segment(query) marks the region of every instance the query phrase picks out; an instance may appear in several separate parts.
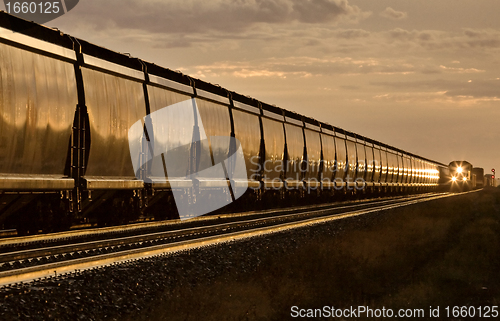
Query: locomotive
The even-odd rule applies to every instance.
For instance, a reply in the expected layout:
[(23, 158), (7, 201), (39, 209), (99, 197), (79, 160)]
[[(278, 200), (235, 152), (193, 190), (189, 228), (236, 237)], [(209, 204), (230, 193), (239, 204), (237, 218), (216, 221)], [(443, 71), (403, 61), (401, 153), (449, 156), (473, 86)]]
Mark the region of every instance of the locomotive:
[[(369, 194), (384, 195), (431, 191), (448, 182), (450, 168), (446, 165), (285, 109), (280, 108), (143, 60), (109, 50), (49, 28), (0, 12), (0, 225), (4, 228), (16, 228), (20, 234), (67, 229), (71, 226), (89, 224), (120, 224), (136, 220), (188, 218), (189, 212), (180, 213), (177, 203), (201, 204), (201, 209), (213, 199), (217, 199), (217, 204), (229, 205), (230, 210), (307, 202), (326, 201)], [(167, 121), (159, 122), (152, 115), (169, 114)], [(461, 177), (454, 176), (459, 183), (466, 177), (464, 172)], [(220, 171), (210, 171), (221, 163)], [(161, 150), (177, 152), (168, 154)]]
[(466, 190), (470, 190), (473, 184), (472, 175), (472, 168), (473, 170), (472, 164), (466, 161), (452, 161), (449, 165), (450, 174), (451, 178), (451, 186), (452, 190), (459, 190), (461, 191)]

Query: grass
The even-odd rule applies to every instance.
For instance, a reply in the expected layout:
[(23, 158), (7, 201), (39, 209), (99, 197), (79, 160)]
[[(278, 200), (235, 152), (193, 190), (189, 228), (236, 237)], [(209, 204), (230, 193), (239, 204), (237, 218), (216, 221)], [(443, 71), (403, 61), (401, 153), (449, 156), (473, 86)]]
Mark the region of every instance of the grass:
[[(248, 254), (240, 253), (225, 259), (226, 271), (206, 282), (200, 280), (188, 287), (184, 286), (167, 290), (148, 310), (141, 312), (141, 318), (151, 320), (275, 320), (290, 319), (290, 307), (297, 306), (304, 308), (321, 308), (326, 305), (344, 308), (366, 304), (372, 308), (422, 308), (427, 310), (429, 306), (441, 306), (441, 312), (446, 306), (463, 305), (482, 306), (500, 305), (500, 210), (500, 189), (490, 189), (475, 193), (434, 201), (407, 208), (388, 211), (373, 215), (369, 218), (358, 218), (306, 229), (271, 239), (266, 248), (258, 248), (256, 253)], [(254, 268), (242, 269), (246, 260), (259, 260)]]

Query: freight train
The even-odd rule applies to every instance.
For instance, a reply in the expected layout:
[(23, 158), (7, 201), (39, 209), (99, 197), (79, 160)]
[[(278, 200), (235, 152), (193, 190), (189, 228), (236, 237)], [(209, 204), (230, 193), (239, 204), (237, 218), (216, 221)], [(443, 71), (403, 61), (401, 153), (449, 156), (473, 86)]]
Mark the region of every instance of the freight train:
[(0, 227), (17, 229), (20, 234), (66, 229), (75, 224), (119, 224), (141, 219), (189, 218), (189, 210), (180, 213), (177, 203), (200, 204), (201, 210), (215, 198), (218, 204), (231, 204), (233, 209), (265, 207), (298, 202), (329, 201), (339, 198), (371, 194), (384, 195), (430, 191), (449, 183), (450, 173), (448, 166), (311, 118), (254, 99), (145, 61), (109, 50), (49, 28), (0, 12)]
[(457, 190), (461, 191), (466, 190), (470, 190), (473, 184), (475, 184), (476, 179), (475, 174), (473, 177), (473, 169), (472, 165), (468, 162), (464, 161), (453, 161), (449, 163), (449, 168), (451, 180), (451, 190)]
[(459, 161), (454, 161), (450, 162), (448, 166), (449, 170), (449, 179), (446, 180), (449, 184), (451, 191), (467, 191), (473, 189), (479, 188), (483, 188), (485, 184), (484, 181), (485, 180), (484, 169), (482, 168), (475, 167), (470, 163), (466, 161), (461, 160)]
[(471, 174), (473, 182), (472, 181), (473, 186), (470, 187), (474, 188), (482, 188), (486, 185), (485, 183), (485, 179), (484, 170), (483, 168), (475, 167), (471, 169), (473, 170), (472, 171)]

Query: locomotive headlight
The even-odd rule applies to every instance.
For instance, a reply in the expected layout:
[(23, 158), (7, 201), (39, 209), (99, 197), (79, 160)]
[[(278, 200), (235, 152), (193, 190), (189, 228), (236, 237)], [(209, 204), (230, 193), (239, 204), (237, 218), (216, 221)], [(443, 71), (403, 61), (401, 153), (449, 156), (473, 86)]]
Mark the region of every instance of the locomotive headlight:
[(452, 177), (452, 181), (455, 182), (456, 182), (457, 178), (456, 177)]
[(457, 173), (462, 173), (463, 171), (462, 167), (457, 167)]
[(463, 181), (467, 181), (467, 177), (463, 177)]

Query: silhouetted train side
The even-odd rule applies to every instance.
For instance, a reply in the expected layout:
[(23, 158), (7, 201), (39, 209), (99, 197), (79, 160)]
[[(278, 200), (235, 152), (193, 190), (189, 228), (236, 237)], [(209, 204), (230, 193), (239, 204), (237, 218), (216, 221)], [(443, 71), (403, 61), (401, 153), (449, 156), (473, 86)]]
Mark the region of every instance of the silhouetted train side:
[(473, 186), (471, 187), (476, 188), (483, 188), (485, 185), (485, 181), (484, 168), (474, 167), (473, 166), (471, 175), (472, 175)]
[[(165, 219), (178, 217), (172, 192), (177, 191), (191, 202), (200, 202), (214, 195), (222, 195), (230, 201), (233, 196), (230, 188), (248, 188), (244, 196), (234, 202), (233, 208), (252, 208), (306, 201), (330, 201), (335, 198), (364, 194), (395, 194), (431, 191), (447, 183), (450, 168), (445, 165), (308, 117), (279, 108), (142, 60), (117, 53), (34, 23), (0, 12), (0, 226), (16, 228), (23, 233), (67, 228), (71, 225), (85, 223), (114, 224), (147, 218)], [(189, 172), (201, 173), (203, 163), (236, 152), (231, 143), (216, 143), (212, 137), (234, 137), (240, 142), (247, 175), (242, 179), (228, 179), (235, 170), (234, 164), (228, 164), (225, 178), (182, 175), (173, 176), (164, 168), (168, 179), (153, 179), (150, 168), (142, 168), (140, 173), (134, 171), (134, 162), (144, 158), (147, 152), (131, 157), (131, 145), (140, 150), (147, 150), (152, 138), (142, 131), (135, 136), (129, 131), (133, 125), (165, 107), (187, 101), (196, 105), (208, 145), (204, 148), (193, 135), (200, 135), (199, 124), (178, 130), (161, 123), (144, 124), (144, 128), (152, 125), (156, 134), (154, 148), (170, 148), (182, 140), (189, 159), (176, 163), (176, 173)], [(180, 120), (186, 117), (199, 119), (190, 111), (173, 116)], [(468, 174), (462, 174), (456, 180), (463, 185)]]

